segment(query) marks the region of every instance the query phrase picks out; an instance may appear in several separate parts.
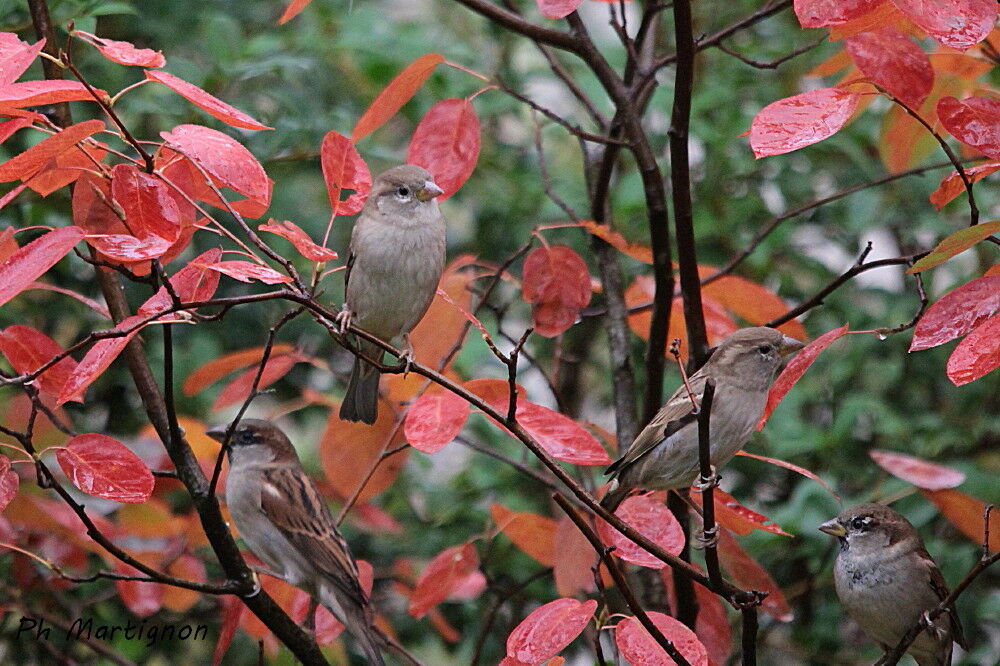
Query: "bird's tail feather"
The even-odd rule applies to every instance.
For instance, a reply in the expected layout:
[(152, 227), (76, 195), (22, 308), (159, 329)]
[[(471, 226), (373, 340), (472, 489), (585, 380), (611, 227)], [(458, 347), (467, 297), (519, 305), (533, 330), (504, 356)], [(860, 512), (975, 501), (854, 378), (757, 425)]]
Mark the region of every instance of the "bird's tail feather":
[(374, 615), (369, 606), (345, 605), (342, 609), (345, 616), (343, 620), (345, 625), (349, 630), (364, 653), (369, 663), (375, 666), (385, 666), (385, 662), (381, 652), (389, 643), (388, 639), (373, 625)]
[[(356, 356), (346, 392), (339, 413), (341, 419), (349, 421), (360, 421), (370, 425), (374, 423), (377, 417), (378, 395), (380, 373), (375, 367)], [(362, 346), (361, 350), (367, 354), (373, 352)], [(375, 347), (375, 355), (379, 349)]]

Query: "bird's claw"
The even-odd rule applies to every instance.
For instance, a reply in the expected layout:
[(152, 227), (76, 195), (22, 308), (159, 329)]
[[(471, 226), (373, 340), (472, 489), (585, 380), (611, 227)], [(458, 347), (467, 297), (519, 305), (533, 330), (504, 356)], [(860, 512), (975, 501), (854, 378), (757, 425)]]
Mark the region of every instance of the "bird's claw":
[(718, 545), (719, 537), (719, 532), (717, 524), (711, 527), (700, 531), (696, 534), (695, 543), (692, 545), (697, 549), (701, 550), (710, 547), (715, 547)]
[(699, 477), (699, 481), (692, 485), (693, 487), (700, 492), (701, 492), (718, 487), (721, 479), (721, 476), (717, 474), (716, 468), (713, 464), (710, 468), (711, 470), (711, 475), (707, 478), (703, 476)]
[(415, 353), (408, 334), (404, 336), (405, 346), (402, 354), (400, 355), (399, 360), (404, 363), (403, 376), (405, 378), (407, 377), (415, 360)]
[(340, 312), (336, 315), (335, 320), (339, 333), (342, 335), (347, 332), (351, 325), (353, 316), (353, 312), (347, 307), (346, 302)]

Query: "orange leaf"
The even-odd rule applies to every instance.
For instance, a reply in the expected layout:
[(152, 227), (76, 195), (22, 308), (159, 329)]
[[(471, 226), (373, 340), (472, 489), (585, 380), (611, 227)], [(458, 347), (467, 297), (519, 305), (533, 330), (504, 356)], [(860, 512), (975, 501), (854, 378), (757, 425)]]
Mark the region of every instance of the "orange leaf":
[[(193, 396), (219, 379), (234, 371), (260, 362), (263, 355), (264, 346), (231, 353), (210, 361), (190, 374), (183, 384), (182, 390), (185, 396)], [(275, 356), (287, 354), (295, 349), (291, 344), (277, 343), (272, 348), (271, 354)]]
[[(921, 489), (921, 493), (936, 506), (943, 515), (968, 538), (980, 544), (983, 542), (985, 523), (984, 519), (986, 503), (954, 489), (930, 490)], [(993, 551), (1000, 551), (1000, 511), (994, 509), (990, 514), (990, 540), (988, 544), (989, 549)]]
[(879, 450), (871, 450), (868, 455), (881, 467), (895, 476), (924, 490), (941, 490), (956, 487), (965, 481), (965, 474), (952, 468), (936, 464), (911, 456), (895, 452)]
[[(379, 408), (376, 422), (372, 425), (342, 421), (337, 415), (337, 408), (331, 410), (320, 445), (320, 460), (327, 479), (339, 497), (343, 499), (351, 497), (379, 459), (383, 450), (397, 445), (403, 441), (402, 429), (397, 427), (395, 414), (391, 407), (383, 403)], [(408, 459), (408, 451), (402, 451), (381, 462), (357, 500), (364, 503), (380, 493), (393, 483)]]
[[(929, 200), (938, 210), (945, 205), (966, 191), (965, 184), (957, 170), (944, 177), (936, 190), (929, 195)], [(964, 171), (971, 184), (976, 182), (1000, 169), (1000, 163), (989, 163), (974, 166), (964, 167)]]
[(438, 64), (444, 63), (444, 56), (434, 53), (429, 53), (418, 58), (398, 74), (379, 94), (358, 120), (351, 133), (351, 141), (356, 143), (390, 119), (416, 92)]
[[(180, 578), (202, 582), (207, 582), (207, 573), (203, 562), (198, 558), (188, 553), (183, 553), (166, 567), (166, 573)], [(176, 613), (184, 613), (191, 609), (200, 599), (202, 595), (197, 591), (171, 586), (164, 586), (162, 606)]]
[(411, 597), (408, 612), (413, 617), (420, 619), (434, 606), (447, 599), (462, 582), (479, 567), (479, 558), (471, 542), (445, 549), (431, 560), (420, 576)]
[[(789, 309), (786, 303), (778, 296), (763, 286), (738, 276), (726, 275), (711, 282), (702, 288), (702, 294), (711, 298), (726, 309), (754, 326), (762, 325), (787, 313)], [(784, 333), (796, 339), (803, 340), (808, 337), (804, 327), (796, 319), (777, 327)]]
[(721, 565), (731, 577), (734, 583), (743, 588), (759, 590), (768, 593), (761, 606), (762, 610), (781, 622), (789, 622), (794, 618), (784, 594), (764, 568), (740, 547), (737, 541), (725, 528), (719, 531), (720, 538), (718, 550)]
[[(229, 382), (220, 392), (213, 404), (213, 410), (218, 410), (231, 405), (245, 401), (249, 395), (258, 372), (258, 367), (251, 367)], [(297, 362), (303, 360), (299, 354), (295, 353), (281, 355), (271, 355), (265, 365), (257, 389), (262, 389), (274, 383), (286, 375)]]
[(299, 14), (313, 0), (291, 0), (280, 17), (277, 22), (278, 25), (283, 25)]
[(589, 233), (603, 240), (619, 251), (637, 260), (650, 265), (654, 262), (651, 248), (627, 241), (619, 232), (613, 230), (606, 224), (602, 224), (588, 220), (579, 222)]
[(491, 517), (501, 531), (519, 548), (544, 566), (550, 567), (554, 565), (556, 522), (550, 518), (529, 512), (514, 512), (500, 504), (493, 503), (490, 509)]

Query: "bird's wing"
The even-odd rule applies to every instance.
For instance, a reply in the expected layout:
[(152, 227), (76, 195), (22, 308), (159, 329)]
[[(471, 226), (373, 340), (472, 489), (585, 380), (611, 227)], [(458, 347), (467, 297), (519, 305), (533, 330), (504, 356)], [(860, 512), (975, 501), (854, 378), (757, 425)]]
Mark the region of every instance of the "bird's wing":
[[(917, 556), (922, 560), (930, 575), (930, 584), (938, 599), (942, 601), (948, 597), (949, 591), (947, 584), (937, 565), (923, 546), (917, 550)], [(945, 612), (948, 616), (950, 623), (952, 639), (965, 649), (969, 649), (960, 620), (954, 607), (950, 605)]]
[(288, 467), (273, 467), (264, 471), (264, 482), (261, 491), (261, 508), (273, 524), (291, 544), (307, 557), (310, 562), (323, 572), (336, 587), (355, 603), (365, 606), (366, 598), (358, 580), (358, 569), (346, 542), (336, 529), (333, 517), (312, 481), (302, 471)]
[(348, 258), (345, 271), (344, 294), (345, 302), (347, 297), (346, 296), (352, 270), (354, 264), (356, 259), (356, 254), (352, 251), (351, 251)]
[[(682, 384), (636, 438), (623, 455), (604, 471), (606, 475), (617, 475), (636, 462), (655, 448), (658, 444), (697, 419), (690, 396), (686, 387)], [(705, 376), (697, 372), (688, 380), (692, 391), (699, 402), (705, 386)]]

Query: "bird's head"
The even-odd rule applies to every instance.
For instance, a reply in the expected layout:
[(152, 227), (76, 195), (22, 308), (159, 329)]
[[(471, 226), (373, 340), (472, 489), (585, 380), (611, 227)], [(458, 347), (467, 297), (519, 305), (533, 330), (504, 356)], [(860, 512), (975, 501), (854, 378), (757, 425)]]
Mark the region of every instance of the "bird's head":
[(803, 343), (787, 336), (775, 329), (766, 327), (752, 327), (738, 330), (726, 337), (713, 352), (710, 361), (715, 369), (715, 373), (722, 372), (731, 373), (731, 377), (750, 386), (768, 385), (785, 357), (803, 348)]
[(293, 445), (283, 431), (269, 421), (258, 419), (241, 419), (234, 428), (227, 444), (226, 437), (230, 424), (222, 425), (206, 431), (207, 436), (227, 445), (230, 462), (234, 459), (266, 460), (277, 461), (287, 458), (297, 458)]
[(383, 215), (399, 215), (402, 220), (418, 222), (421, 212), (436, 212), (437, 204), (435, 198), (443, 193), (443, 189), (435, 183), (431, 174), (424, 168), (414, 165), (405, 164), (385, 171), (374, 180), (369, 200)]
[(879, 551), (902, 540), (916, 536), (916, 531), (906, 518), (891, 508), (880, 504), (864, 504), (845, 509), (835, 518), (820, 525), (818, 529), (839, 539), (842, 550), (849, 551), (854, 555), (863, 555)]

